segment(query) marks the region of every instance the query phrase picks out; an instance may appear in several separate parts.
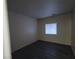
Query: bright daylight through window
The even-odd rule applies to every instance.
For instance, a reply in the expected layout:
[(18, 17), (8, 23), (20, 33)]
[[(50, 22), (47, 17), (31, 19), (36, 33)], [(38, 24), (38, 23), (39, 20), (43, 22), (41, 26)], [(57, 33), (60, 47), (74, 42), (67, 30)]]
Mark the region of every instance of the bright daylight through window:
[(45, 24), (45, 34), (57, 34), (57, 23), (51, 23), (49, 24)]

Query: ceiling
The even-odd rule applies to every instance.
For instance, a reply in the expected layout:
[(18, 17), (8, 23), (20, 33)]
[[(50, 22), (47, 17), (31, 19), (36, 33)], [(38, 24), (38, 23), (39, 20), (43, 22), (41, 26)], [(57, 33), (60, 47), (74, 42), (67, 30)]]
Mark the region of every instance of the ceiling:
[(23, 14), (27, 16), (29, 16), (35, 18), (41, 18), (51, 16), (55, 14), (59, 14), (68, 12), (73, 10), (74, 8), (74, 4), (75, 4), (74, 0), (8, 0), (8, 10), (11, 11), (18, 13)]

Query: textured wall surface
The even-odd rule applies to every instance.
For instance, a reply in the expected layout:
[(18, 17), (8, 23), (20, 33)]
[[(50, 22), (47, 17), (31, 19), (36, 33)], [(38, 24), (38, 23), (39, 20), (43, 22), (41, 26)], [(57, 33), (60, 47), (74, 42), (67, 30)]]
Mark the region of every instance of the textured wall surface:
[(9, 19), (10, 27), (11, 41), (12, 52), (13, 52), (23, 47), (36, 41), (36, 27), (37, 23), (36, 25), (36, 20), (32, 18), (19, 14), (13, 12), (9, 12)]
[[(72, 19), (72, 14), (64, 14), (66, 15), (62, 15), (55, 17), (51, 17), (43, 19), (38, 20), (38, 39), (41, 40), (47, 41), (54, 42), (62, 44), (71, 45), (71, 34), (72, 22), (71, 23)], [(46, 35), (45, 32), (45, 24), (47, 24), (48, 23), (57, 23), (57, 35)]]

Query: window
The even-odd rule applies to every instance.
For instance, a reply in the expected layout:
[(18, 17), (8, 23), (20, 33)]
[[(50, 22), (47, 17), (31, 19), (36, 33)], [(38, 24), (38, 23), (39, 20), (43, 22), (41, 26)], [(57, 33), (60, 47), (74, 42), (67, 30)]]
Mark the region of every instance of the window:
[(45, 24), (45, 34), (57, 34), (57, 23), (52, 23), (50, 24)]

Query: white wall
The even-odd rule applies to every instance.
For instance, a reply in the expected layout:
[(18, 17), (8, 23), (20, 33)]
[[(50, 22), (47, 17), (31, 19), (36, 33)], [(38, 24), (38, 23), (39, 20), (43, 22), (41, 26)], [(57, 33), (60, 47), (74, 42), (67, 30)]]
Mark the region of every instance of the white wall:
[(25, 46), (27, 46), (27, 45), (32, 43), (36, 41), (36, 20), (32, 18), (19, 14), (13, 12), (9, 12), (9, 18), (10, 28), (11, 38), (11, 42), (12, 52), (13, 52)]
[[(0, 47), (1, 47), (1, 49), (0, 50), (2, 51), (0, 53), (4, 53), (1, 55), (0, 56), (2, 56), (2, 59), (12, 59), (12, 56), (11, 57), (10, 32), (9, 32), (8, 14), (7, 14), (7, 5), (5, 0), (3, 1), (3, 6), (4, 8), (3, 8), (3, 23), (2, 24), (3, 24), (3, 36), (2, 37), (3, 37), (3, 40), (2, 41), (0, 41), (0, 45), (1, 45)], [(3, 46), (1, 47), (1, 46)], [(1, 32), (0, 33), (1, 33)], [(2, 41), (3, 41), (3, 42)], [(3, 45), (2, 45), (3, 44)], [(2, 48), (3, 47), (3, 48)]]

